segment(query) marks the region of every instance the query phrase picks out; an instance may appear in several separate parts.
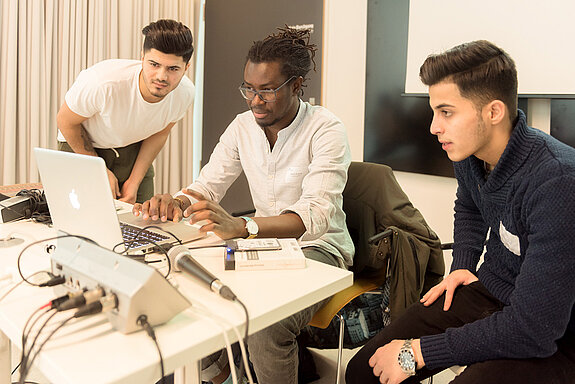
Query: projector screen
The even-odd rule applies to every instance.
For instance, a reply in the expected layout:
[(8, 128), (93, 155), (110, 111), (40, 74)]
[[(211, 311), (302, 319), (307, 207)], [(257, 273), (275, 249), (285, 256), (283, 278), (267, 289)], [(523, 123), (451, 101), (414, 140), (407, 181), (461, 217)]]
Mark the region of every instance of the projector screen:
[(410, 0), (409, 15), (407, 66), (405, 89), (406, 94), (427, 94), (427, 87), (422, 84), (419, 78), (419, 68), (429, 54), (441, 52), (462, 43), (482, 39), (491, 41), (506, 51), (514, 60), (517, 66), (519, 85), (519, 94), (526, 97), (561, 98), (575, 98), (575, 49), (573, 48), (575, 11), (575, 1), (567, 0), (528, 1), (522, 0), (495, 0), (473, 1), (451, 0)]

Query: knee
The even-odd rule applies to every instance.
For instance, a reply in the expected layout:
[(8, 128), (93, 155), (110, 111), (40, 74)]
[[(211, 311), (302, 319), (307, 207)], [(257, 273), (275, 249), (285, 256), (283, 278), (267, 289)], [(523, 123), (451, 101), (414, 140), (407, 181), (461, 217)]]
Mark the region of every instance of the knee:
[(250, 336), (248, 346), (250, 353), (259, 354), (257, 355), (273, 352), (274, 350), (283, 346), (292, 345), (296, 346), (296, 341), (297, 333), (283, 321), (274, 324), (261, 330)]
[(372, 373), (372, 369), (369, 365), (369, 358), (371, 357), (366, 354), (364, 349), (361, 349), (349, 362), (346, 369), (345, 376), (345, 382), (349, 384), (356, 383), (360, 383), (362, 384), (374, 381), (376, 378)]
[(348, 383), (352, 383), (354, 382), (354, 378), (358, 376), (357, 371), (357, 361), (354, 359), (358, 356), (354, 356), (354, 358), (348, 362), (345, 373), (345, 382)]

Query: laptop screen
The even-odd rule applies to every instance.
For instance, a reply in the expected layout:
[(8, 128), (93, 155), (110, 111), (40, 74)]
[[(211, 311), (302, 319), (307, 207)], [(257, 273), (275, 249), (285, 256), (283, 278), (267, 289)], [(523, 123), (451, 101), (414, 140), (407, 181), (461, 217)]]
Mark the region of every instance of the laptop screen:
[(40, 148), (33, 148), (42, 183), (51, 215), (53, 224), (55, 228), (69, 234), (84, 236), (109, 249), (122, 242), (122, 238), (120, 226), (116, 212), (112, 194), (109, 184), (104, 160), (98, 157), (65, 152)]

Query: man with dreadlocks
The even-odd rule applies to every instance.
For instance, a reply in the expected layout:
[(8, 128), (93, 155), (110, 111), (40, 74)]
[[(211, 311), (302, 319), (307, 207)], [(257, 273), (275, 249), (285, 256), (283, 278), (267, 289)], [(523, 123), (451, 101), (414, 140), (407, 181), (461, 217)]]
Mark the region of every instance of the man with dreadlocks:
[[(345, 215), (342, 209), (342, 195), (350, 162), (350, 154), (345, 127), (337, 117), (321, 106), (313, 106), (301, 100), (302, 88), (312, 64), (316, 48), (309, 44), (310, 31), (286, 28), (253, 44), (246, 58), (243, 83), (238, 87), (250, 110), (236, 116), (221, 137), (210, 158), (195, 182), (173, 196), (169, 194), (157, 195), (145, 203), (134, 205), (134, 213), (146, 219), (179, 220), (192, 214), (192, 223), (207, 220), (201, 231), (212, 231), (223, 239), (264, 237), (297, 238), (306, 258), (343, 268), (352, 264), (354, 248), (345, 223)], [(324, 302), (320, 302), (251, 336), (249, 342), (249, 352), (259, 383), (296, 383), (298, 375), (298, 351), (296, 337)], [(242, 171), (246, 174), (256, 213), (255, 218), (232, 217), (218, 203)]]

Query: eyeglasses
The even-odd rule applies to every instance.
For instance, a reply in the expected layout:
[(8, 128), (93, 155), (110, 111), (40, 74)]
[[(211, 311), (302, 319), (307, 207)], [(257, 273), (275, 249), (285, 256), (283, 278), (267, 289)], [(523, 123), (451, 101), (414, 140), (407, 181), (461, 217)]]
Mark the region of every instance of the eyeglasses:
[(292, 76), (277, 88), (273, 90), (264, 90), (258, 91), (252, 88), (246, 87), (243, 83), (239, 88), (240, 92), (245, 99), (250, 101), (254, 99), (257, 95), (263, 101), (267, 103), (274, 102), (277, 100), (277, 91), (278, 91), (287, 84), (293, 79), (297, 76)]

